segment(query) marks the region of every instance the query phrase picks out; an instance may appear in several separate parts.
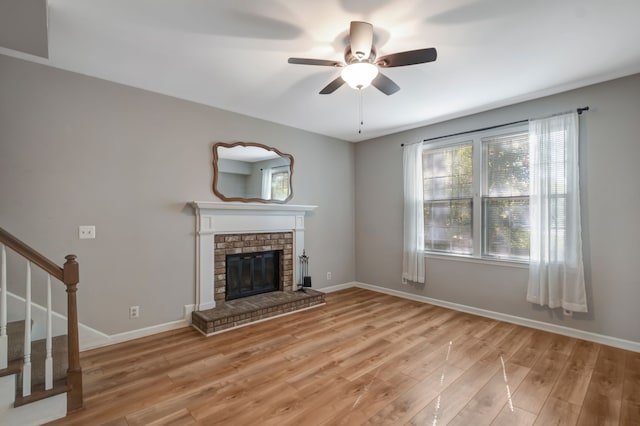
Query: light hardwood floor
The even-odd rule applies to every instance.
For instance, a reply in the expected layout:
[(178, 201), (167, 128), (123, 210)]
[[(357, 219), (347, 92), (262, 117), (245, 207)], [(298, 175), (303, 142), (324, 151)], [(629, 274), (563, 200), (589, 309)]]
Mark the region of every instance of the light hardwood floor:
[(188, 328), (82, 353), (86, 409), (53, 424), (88, 425), (215, 425), (362, 425), (421, 425), (640, 424), (640, 354), (488, 319), (360, 289), (350, 289), (327, 295), (327, 305), (207, 338)]

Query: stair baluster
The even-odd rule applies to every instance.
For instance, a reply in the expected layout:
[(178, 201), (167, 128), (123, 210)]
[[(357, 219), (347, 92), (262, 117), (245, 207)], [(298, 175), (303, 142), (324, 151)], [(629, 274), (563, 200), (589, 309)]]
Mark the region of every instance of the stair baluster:
[(0, 260), (0, 370), (8, 367), (8, 347), (7, 324), (7, 289), (6, 256), (6, 248), (4, 245), (0, 245), (1, 249)]
[(25, 299), (25, 321), (24, 352), (24, 361), (22, 373), (23, 383), (23, 397), (31, 395), (31, 326), (32, 322), (31, 317), (31, 262), (27, 260), (26, 288)]
[(49, 390), (53, 388), (53, 369), (52, 346), (52, 314), (51, 291), (51, 276), (47, 273), (47, 323), (46, 346), (45, 373), (45, 390)]

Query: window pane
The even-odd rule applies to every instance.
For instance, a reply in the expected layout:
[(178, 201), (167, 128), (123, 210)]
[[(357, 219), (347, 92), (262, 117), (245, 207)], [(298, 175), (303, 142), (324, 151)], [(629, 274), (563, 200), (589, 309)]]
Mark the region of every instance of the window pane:
[(483, 161), (485, 173), (483, 187), (485, 196), (494, 197), (527, 196), (529, 192), (529, 164), (528, 135), (524, 133), (483, 139), (484, 155)]
[(471, 142), (459, 145), (424, 151), (423, 156), (425, 244), (425, 250), (462, 254), (472, 254), (473, 248), (472, 228), (473, 166), (473, 150)]
[(483, 192), (483, 243), (483, 256), (487, 256), (519, 260), (529, 260), (529, 149), (527, 132), (482, 139), (483, 147), (483, 180), (482, 184)]
[(484, 255), (496, 257), (525, 260), (529, 259), (529, 197), (509, 197), (505, 198), (483, 198), (484, 236)]
[(272, 174), (271, 189), (271, 198), (275, 200), (285, 200), (289, 195), (289, 171), (283, 172), (275, 172)]
[(439, 149), (424, 151), (423, 156), (424, 196), (424, 200), (442, 200), (447, 199), (472, 198), (472, 144), (467, 144)]
[(425, 250), (438, 251), (462, 254), (472, 254), (472, 199), (460, 199), (462, 200), (430, 201), (425, 202), (424, 214), (425, 220)]
[(549, 176), (549, 187), (548, 189), (551, 194), (566, 194), (566, 172), (565, 167), (566, 163), (565, 136), (565, 131), (551, 133), (551, 138), (545, 144), (544, 150), (546, 155), (539, 159), (544, 164), (544, 168), (548, 170)]

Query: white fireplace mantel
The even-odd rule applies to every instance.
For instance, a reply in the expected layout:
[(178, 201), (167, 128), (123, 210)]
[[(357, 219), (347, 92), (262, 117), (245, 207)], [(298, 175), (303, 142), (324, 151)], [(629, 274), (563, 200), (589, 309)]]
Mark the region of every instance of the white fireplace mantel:
[[(304, 220), (306, 213), (314, 210), (317, 206), (303, 205), (221, 202), (204, 202), (194, 201), (190, 203), (195, 210), (196, 216), (196, 292), (195, 310), (202, 310), (215, 308), (214, 289), (214, 242), (216, 234), (276, 232), (294, 232), (294, 247), (295, 259), (302, 255), (304, 247)], [(297, 262), (294, 261), (294, 277), (297, 277)]]

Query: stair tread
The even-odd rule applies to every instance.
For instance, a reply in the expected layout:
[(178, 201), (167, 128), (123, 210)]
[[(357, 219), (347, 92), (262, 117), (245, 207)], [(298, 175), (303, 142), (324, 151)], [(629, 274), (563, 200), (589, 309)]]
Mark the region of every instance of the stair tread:
[[(19, 365), (17, 380), (16, 381), (18, 390), (22, 390), (22, 376), (21, 372), (24, 355), (24, 342), (25, 320), (13, 321), (7, 324), (8, 346), (8, 360), (11, 366)], [(39, 339), (31, 341), (31, 376), (32, 388), (45, 383), (45, 377), (46, 339)], [(54, 381), (65, 378), (68, 364), (68, 340), (66, 335), (52, 336), (53, 377)]]
[(0, 377), (3, 377), (8, 376), (14, 374), (20, 374), (22, 366), (22, 362), (19, 360), (9, 361), (7, 368), (4, 369), (0, 369)]
[[(68, 364), (67, 335), (52, 337), (53, 376), (54, 381), (66, 377)], [(31, 379), (32, 387), (44, 383), (45, 377), (46, 339), (41, 339), (32, 342), (31, 367)], [(20, 375), (17, 384), (18, 389), (22, 389), (22, 380)]]
[[(17, 395), (21, 395), (23, 386), (22, 379), (22, 373), (24, 354), (24, 342), (25, 320), (7, 322), (8, 350), (8, 354), (9, 368), (0, 371), (0, 373), (13, 374), (17, 374), (16, 379)], [(45, 371), (46, 347), (46, 339), (38, 339), (31, 342), (31, 381), (32, 393), (37, 389), (41, 389), (44, 393)], [(68, 366), (68, 340), (66, 335), (52, 336), (53, 377), (54, 383), (58, 383), (59, 381), (66, 382), (66, 377)], [(23, 403), (32, 402), (30, 399)]]
[(41, 384), (33, 386), (32, 389), (31, 395), (24, 397), (17, 393), (15, 398), (14, 407), (18, 407), (27, 404), (69, 391), (69, 387), (64, 379), (60, 379), (53, 382), (53, 388), (49, 390), (44, 390), (44, 384)]
[[(8, 346), (8, 361), (23, 359), (24, 355), (24, 321), (15, 321), (7, 324)], [(52, 336), (52, 348), (53, 354), (66, 352), (67, 348), (67, 335)], [(32, 340), (32, 356), (37, 351), (43, 350), (43, 353), (46, 349), (46, 339), (39, 339), (35, 340)]]

